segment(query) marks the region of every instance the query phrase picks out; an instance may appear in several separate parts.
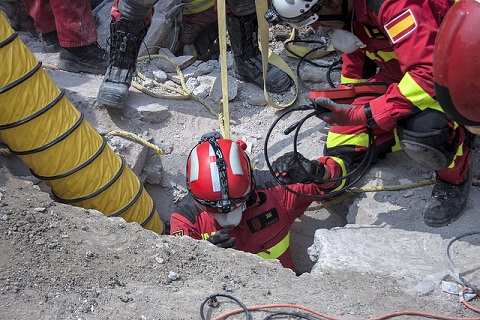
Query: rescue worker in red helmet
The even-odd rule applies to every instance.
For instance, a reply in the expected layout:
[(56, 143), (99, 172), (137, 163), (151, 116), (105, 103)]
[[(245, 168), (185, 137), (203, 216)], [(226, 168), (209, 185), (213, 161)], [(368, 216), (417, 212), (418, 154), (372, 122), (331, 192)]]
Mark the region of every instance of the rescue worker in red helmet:
[(477, 55), (480, 50), (480, 34), (478, 30), (480, 18), (480, 2), (476, 0), (460, 0), (449, 10), (442, 23), (436, 39), (433, 64), (433, 70), (437, 99), (447, 115), (452, 119), (466, 126), (468, 130), (476, 134), (480, 134), (480, 60)]
[[(150, 26), (154, 11), (154, 7), (158, 0), (114, 0), (111, 12), (112, 20), (111, 24), (110, 53), (109, 64), (105, 74), (103, 82), (100, 86), (97, 97), (100, 104), (122, 109), (128, 94), (136, 67), (137, 58), (142, 42), (145, 37)], [(239, 77), (262, 88), (264, 84), (261, 54), (258, 44), (258, 24), (254, 0), (229, 0), (226, 22), (235, 64), (234, 69)], [(182, 0), (182, 11), (185, 18), (182, 34), (180, 38), (179, 50), (173, 51), (183, 51), (184, 46), (196, 44), (200, 46), (202, 40), (196, 41), (198, 36), (205, 28), (208, 33), (208, 28), (216, 19), (216, 0)], [(284, 71), (277, 67), (269, 64), (265, 78), (267, 91), (277, 93), (287, 90), (291, 85), (291, 79)], [(204, 49), (208, 50), (208, 42)]]
[(335, 29), (332, 35), (332, 45), (343, 53), (343, 61), (341, 79), (342, 84), (365, 82), (383, 82), (389, 85), (384, 95), (376, 97), (359, 97), (350, 104), (340, 104), (323, 97), (315, 99), (314, 104), (319, 111), (319, 117), (331, 125), (327, 139), (325, 155), (339, 158), (338, 166), (353, 168), (358, 160), (363, 158), (368, 142), (367, 126), (372, 127), (375, 137), (375, 151), (379, 158), (388, 153), (403, 149), (412, 159), (425, 167), (435, 171), (436, 179), (432, 194), (423, 211), (424, 222), (429, 226), (438, 227), (447, 225), (460, 217), (464, 210), (472, 180), (472, 173), (469, 166), (470, 152), (474, 137), (469, 132), (446, 116), (435, 97), (433, 73), (433, 56), (435, 41), (442, 20), (454, 1), (445, 0), (434, 1), (424, 0), (271, 0), (271, 5), (265, 16), (270, 23), (286, 22), (296, 28), (309, 25), (314, 28), (327, 27)]
[[(295, 195), (281, 186), (269, 171), (252, 170), (249, 159), (245, 151), (245, 142), (223, 139), (218, 132), (205, 134), (188, 155), (186, 177), (189, 195), (183, 198), (180, 204), (170, 219), (170, 234), (176, 236), (187, 236), (200, 240), (207, 240), (220, 247), (233, 248), (258, 255), (267, 259), (278, 259), (284, 267), (294, 270), (294, 264), (289, 246), (290, 242), (290, 227), (298, 217), (302, 215), (315, 198)], [(322, 163), (315, 160), (308, 160), (298, 153), (296, 159), (290, 152), (272, 162), (272, 170), (279, 171), (288, 166), (290, 170), (290, 187), (297, 192), (310, 195), (320, 195), (338, 189), (339, 183), (314, 183), (315, 179), (329, 178), (331, 170), (339, 170), (332, 158), (324, 158)], [(301, 170), (301, 165), (307, 171)]]

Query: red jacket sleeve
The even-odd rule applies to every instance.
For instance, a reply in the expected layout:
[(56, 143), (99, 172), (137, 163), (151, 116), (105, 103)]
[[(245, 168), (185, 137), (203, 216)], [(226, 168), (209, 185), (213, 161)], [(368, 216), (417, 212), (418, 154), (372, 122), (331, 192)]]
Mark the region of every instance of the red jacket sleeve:
[[(343, 67), (345, 77), (361, 77), (361, 63), (355, 69), (351, 64), (359, 63), (359, 54), (363, 53), (374, 60), (381, 68), (379, 74), (372, 78), (378, 81), (378, 78), (390, 78), (392, 82), (385, 94), (370, 101), (370, 105), (373, 117), (379, 127), (385, 130), (390, 130), (394, 128), (397, 122), (415, 112), (428, 108), (441, 109), (437, 101), (433, 98), (435, 95), (433, 81), (433, 51), (439, 24), (438, 20), (439, 15), (437, 11), (442, 10), (448, 6), (440, 0), (433, 4), (429, 1), (407, 0), (386, 0), (380, 8), (378, 15), (370, 11), (359, 19), (362, 25), (356, 29), (360, 34), (361, 40), (368, 45), (364, 50), (358, 50), (346, 58), (347, 65)], [(363, 36), (361, 27), (367, 25), (374, 25), (387, 39), (383, 43), (385, 47), (381, 46), (379, 40)]]

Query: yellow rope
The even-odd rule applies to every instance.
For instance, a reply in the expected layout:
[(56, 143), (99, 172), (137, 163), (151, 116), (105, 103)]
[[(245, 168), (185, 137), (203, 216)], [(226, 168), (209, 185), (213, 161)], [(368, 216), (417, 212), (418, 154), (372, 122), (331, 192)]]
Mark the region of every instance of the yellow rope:
[(165, 155), (166, 151), (160, 147), (147, 141), (132, 133), (120, 130), (116, 130), (118, 131), (111, 131), (105, 135), (105, 138), (109, 138), (112, 136), (120, 136), (140, 143), (155, 150), (159, 155)]
[[(387, 186), (382, 186), (370, 187), (366, 186), (357, 188), (352, 188), (346, 191), (342, 194), (336, 197), (327, 200), (323, 203), (317, 206), (309, 207), (306, 211), (315, 211), (326, 208), (339, 203), (353, 196), (357, 195), (361, 193), (369, 192), (392, 191), (397, 191), (410, 189), (430, 185), (435, 183), (435, 179), (428, 179), (415, 183), (411, 183), (399, 185)], [(472, 184), (474, 186), (480, 186), (480, 180), (473, 179)]]
[(228, 85), (227, 60), (227, 46), (226, 41), (227, 37), (226, 18), (226, 0), (216, 0), (217, 6), (217, 15), (219, 38), (220, 62), (222, 95), (222, 99), (220, 104), (222, 112), (222, 118), (220, 122), (220, 125), (222, 129), (222, 134), (225, 139), (230, 139), (230, 119), (229, 108)]
[[(167, 90), (176, 93), (177, 95), (166, 94), (164, 95), (153, 92), (149, 89), (146, 88), (137, 82), (132, 81), (132, 86), (144, 93), (156, 98), (165, 99), (171, 99), (184, 100), (191, 99), (200, 103), (205, 106), (212, 115), (217, 116), (218, 112), (211, 107), (208, 102), (192, 93), (186, 86), (183, 74), (181, 70), (178, 65), (176, 65), (174, 61), (168, 57), (164, 55), (158, 54), (153, 55), (145, 56), (137, 58), (138, 61), (158, 59), (163, 59), (167, 61), (174, 66), (176, 71), (179, 76), (180, 80), (181, 89), (177, 88), (164, 84), (158, 82), (150, 78), (156, 86)], [(150, 79), (144, 75), (139, 71), (137, 69), (136, 73), (138, 77), (144, 81)]]

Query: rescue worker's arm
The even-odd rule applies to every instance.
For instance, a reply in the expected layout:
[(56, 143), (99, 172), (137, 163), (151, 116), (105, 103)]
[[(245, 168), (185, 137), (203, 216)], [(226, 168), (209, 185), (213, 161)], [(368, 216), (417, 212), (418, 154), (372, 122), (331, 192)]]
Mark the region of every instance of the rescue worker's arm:
[(206, 240), (219, 247), (226, 248), (236, 248), (236, 239), (228, 236), (228, 229), (224, 229), (216, 231), (213, 225), (213, 221), (211, 217), (203, 212), (194, 204), (193, 199), (189, 193), (188, 195), (181, 199), (175, 211), (170, 218), (170, 234), (174, 236), (187, 236), (199, 240)]
[(372, 60), (368, 58), (362, 50), (356, 50), (349, 54), (342, 54), (342, 66), (341, 83), (360, 83), (367, 82), (371, 78), (377, 73), (377, 67), (376, 63)]
[(345, 104), (340, 104), (336, 103), (330, 99), (323, 97), (315, 98), (315, 108), (319, 112), (317, 116), (330, 125), (341, 126), (375, 126), (375, 121), (372, 116), (369, 104), (361, 106), (356, 106)]
[(236, 239), (233, 237), (229, 237), (228, 231), (228, 227), (218, 231), (214, 234), (207, 238), (206, 240), (215, 245), (222, 248), (232, 248), (236, 249)]
[[(260, 199), (262, 199), (263, 190), (268, 190), (268, 197), (276, 200), (272, 200), (276, 205), (277, 210), (282, 213), (282, 218), (288, 219), (288, 224), (293, 222), (304, 213), (314, 200), (320, 200), (307, 195), (323, 195), (330, 192), (338, 191), (344, 186), (345, 180), (332, 181), (321, 183), (300, 183), (288, 184), (287, 187), (295, 192), (293, 193), (281, 186), (269, 170), (254, 170), (254, 176), (256, 184), (256, 189)], [(324, 178), (333, 178), (342, 176), (346, 174), (346, 169), (343, 164), (339, 159), (332, 157), (322, 157), (317, 160), (321, 165), (326, 167), (330, 175)], [(302, 196), (295, 193), (300, 193), (308, 196)]]
[(174, 236), (182, 236), (186, 235), (198, 240), (202, 240), (202, 236), (197, 224), (197, 217), (202, 211), (193, 203), (193, 199), (189, 193), (188, 195), (181, 199), (175, 211), (170, 218), (170, 234)]
[(317, 180), (324, 179), (326, 172), (325, 166), (316, 161), (307, 160), (301, 153), (288, 152), (277, 159), (272, 163), (272, 168), (279, 181), (285, 184), (304, 183), (311, 183)]
[(421, 2), (403, 0), (401, 1), (386, 1), (379, 11), (378, 22), (384, 29), (384, 33), (389, 36), (391, 45), (398, 60), (400, 68), (404, 75), (400, 82), (391, 85), (385, 94), (370, 101), (371, 114), (379, 127), (385, 130), (391, 130), (399, 120), (416, 112), (430, 108), (441, 110), (437, 101), (433, 98), (435, 95), (433, 79), (433, 53), (435, 40), (438, 30), (438, 24), (435, 18), (435, 13)]
[[(277, 193), (276, 197), (282, 205), (282, 209), (289, 215), (291, 224), (297, 218), (302, 215), (305, 211), (316, 198), (312, 197), (300, 196), (291, 192), (278, 184), (278, 183), (270, 173), (266, 171), (256, 171), (255, 180), (257, 183), (257, 189), (267, 188)], [(345, 184), (345, 179), (341, 180), (324, 182), (320, 183), (298, 183), (288, 184), (288, 188), (297, 193), (308, 195), (323, 195), (327, 193), (339, 191)], [(309, 162), (313, 166), (321, 166), (325, 172), (323, 179), (336, 178), (345, 175), (347, 171), (342, 161), (333, 157), (322, 157), (316, 160), (306, 160), (302, 155), (302, 158)], [(289, 172), (289, 169), (284, 170), (284, 164), (272, 165), (272, 170), (281, 174), (286, 171), (289, 174), (284, 174), (285, 177), (290, 177), (296, 173)], [(291, 155), (285, 154), (286, 161), (280, 161), (289, 163), (288, 159)], [(299, 169), (297, 164), (293, 164), (295, 172)]]

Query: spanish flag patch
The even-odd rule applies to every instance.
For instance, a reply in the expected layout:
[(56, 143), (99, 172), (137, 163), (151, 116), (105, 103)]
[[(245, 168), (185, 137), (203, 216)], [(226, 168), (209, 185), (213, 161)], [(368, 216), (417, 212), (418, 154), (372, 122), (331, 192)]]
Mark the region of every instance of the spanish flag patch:
[(404, 12), (391, 21), (387, 23), (384, 27), (390, 38), (393, 44), (395, 43), (409, 34), (416, 29), (417, 25), (416, 19), (410, 9), (409, 9)]

